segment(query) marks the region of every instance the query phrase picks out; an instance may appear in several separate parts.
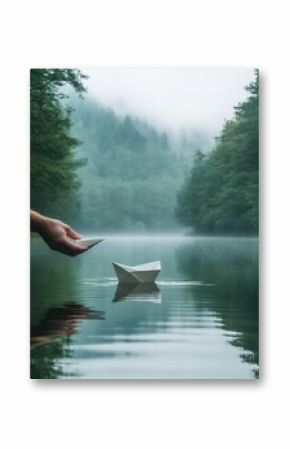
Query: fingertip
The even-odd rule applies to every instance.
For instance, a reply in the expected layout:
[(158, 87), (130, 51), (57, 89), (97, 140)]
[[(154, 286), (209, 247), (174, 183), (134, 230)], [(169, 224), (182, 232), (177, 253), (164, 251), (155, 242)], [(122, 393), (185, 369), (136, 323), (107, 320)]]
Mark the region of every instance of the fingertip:
[(88, 249), (88, 246), (86, 244), (82, 243), (76, 243), (76, 245), (80, 248), (84, 249)]
[(79, 253), (86, 252), (89, 248), (87, 246), (81, 245), (76, 245), (77, 250), (78, 248)]
[(70, 237), (76, 240), (78, 239), (82, 239), (80, 238), (84, 237), (73, 229), (69, 227), (67, 229), (67, 233), (69, 236)]
[(83, 238), (83, 235), (80, 234), (76, 232), (74, 232), (74, 234), (76, 237), (76, 239), (80, 239)]

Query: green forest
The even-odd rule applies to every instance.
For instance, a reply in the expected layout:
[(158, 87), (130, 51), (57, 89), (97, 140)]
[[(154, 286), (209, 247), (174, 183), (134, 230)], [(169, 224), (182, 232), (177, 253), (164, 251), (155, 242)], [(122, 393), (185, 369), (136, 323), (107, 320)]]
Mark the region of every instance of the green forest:
[(209, 138), (205, 133), (196, 131), (175, 137), (147, 122), (130, 115), (121, 115), (99, 103), (86, 93), (85, 85), (86, 75), (78, 70), (66, 69), (33, 69), (31, 73), (31, 207), (39, 212), (62, 219), (90, 231), (153, 232), (175, 230), (183, 228), (199, 233), (218, 233), (222, 234), (243, 233), (254, 234), (258, 232), (258, 149), (259, 81), (257, 72), (254, 82), (247, 87), (249, 98), (235, 108), (235, 117), (225, 124), (220, 136), (216, 138), (213, 149), (209, 151)]
[(258, 199), (259, 195), (259, 78), (258, 71), (256, 71), (255, 80), (246, 88), (249, 93), (248, 99), (235, 108), (235, 115), (233, 119), (226, 122), (220, 135), (216, 140), (215, 148), (207, 156), (201, 152), (196, 153), (191, 171), (178, 195), (178, 205), (176, 214), (181, 223), (192, 228), (198, 233), (223, 234), (258, 234), (259, 215), (258, 211), (259, 203)]
[[(182, 185), (185, 171), (191, 156), (203, 143), (201, 138), (196, 137), (194, 141), (184, 140), (180, 143), (176, 143), (174, 148), (167, 134), (158, 130), (151, 125), (128, 115), (122, 117), (118, 115), (111, 109), (105, 108), (92, 100), (83, 101), (74, 96), (70, 103), (73, 108), (73, 132), (82, 143), (78, 150), (78, 155), (86, 158), (87, 163), (78, 172), (81, 183), (79, 218), (83, 226), (88, 229), (94, 229), (142, 232), (146, 231), (171, 230), (180, 226), (175, 218), (176, 200), (176, 192)], [(178, 152), (175, 147), (183, 149)]]
[(76, 159), (74, 149), (81, 143), (71, 134), (71, 108), (64, 104), (65, 95), (63, 90), (64, 86), (70, 86), (81, 96), (85, 91), (83, 81), (86, 77), (79, 70), (65, 69), (32, 69), (30, 76), (30, 151), (31, 161), (30, 165), (31, 197), (31, 207), (40, 212), (69, 218), (74, 214), (76, 206), (76, 193), (80, 186), (77, 174), (77, 169), (84, 161)]

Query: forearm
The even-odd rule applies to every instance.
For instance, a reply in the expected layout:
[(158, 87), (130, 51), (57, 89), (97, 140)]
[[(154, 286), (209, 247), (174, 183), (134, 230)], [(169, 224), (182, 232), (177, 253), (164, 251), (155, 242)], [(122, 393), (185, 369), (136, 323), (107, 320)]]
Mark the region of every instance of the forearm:
[(33, 233), (34, 232), (40, 233), (45, 225), (46, 221), (47, 223), (48, 218), (42, 215), (37, 212), (33, 211), (31, 211), (30, 214), (30, 229)]

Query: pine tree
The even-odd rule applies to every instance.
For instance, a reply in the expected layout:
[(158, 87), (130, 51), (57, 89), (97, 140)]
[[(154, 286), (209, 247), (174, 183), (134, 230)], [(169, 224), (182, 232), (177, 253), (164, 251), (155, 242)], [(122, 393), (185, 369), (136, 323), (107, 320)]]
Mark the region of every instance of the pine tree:
[(64, 92), (69, 86), (80, 95), (86, 91), (82, 82), (85, 77), (79, 70), (67, 69), (31, 69), (30, 95), (31, 131), (31, 207), (43, 213), (54, 214), (63, 217), (71, 212), (76, 198), (75, 194), (79, 186), (76, 175), (76, 168), (84, 162), (75, 158), (73, 149), (79, 144), (78, 140), (71, 136), (70, 130), (71, 126), (71, 109), (65, 105), (64, 100), (67, 96)]
[(257, 70), (254, 81), (246, 88), (249, 93), (248, 99), (235, 108), (235, 116), (233, 120), (227, 121), (220, 135), (216, 140), (215, 148), (207, 156), (198, 155), (194, 162), (190, 175), (178, 195), (178, 206), (176, 212), (177, 216), (181, 223), (194, 228), (197, 232), (216, 233), (258, 233), (259, 161), (259, 76)]

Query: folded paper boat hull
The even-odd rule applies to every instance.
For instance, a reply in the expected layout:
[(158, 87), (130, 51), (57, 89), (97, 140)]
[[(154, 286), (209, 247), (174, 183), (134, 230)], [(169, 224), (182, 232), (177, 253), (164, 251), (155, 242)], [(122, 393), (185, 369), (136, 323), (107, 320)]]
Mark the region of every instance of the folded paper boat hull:
[(161, 265), (160, 261), (157, 261), (149, 263), (135, 266), (128, 266), (121, 264), (117, 263), (113, 263), (114, 268), (119, 281), (120, 282), (129, 284), (146, 283), (154, 283), (157, 277), (161, 270)]

